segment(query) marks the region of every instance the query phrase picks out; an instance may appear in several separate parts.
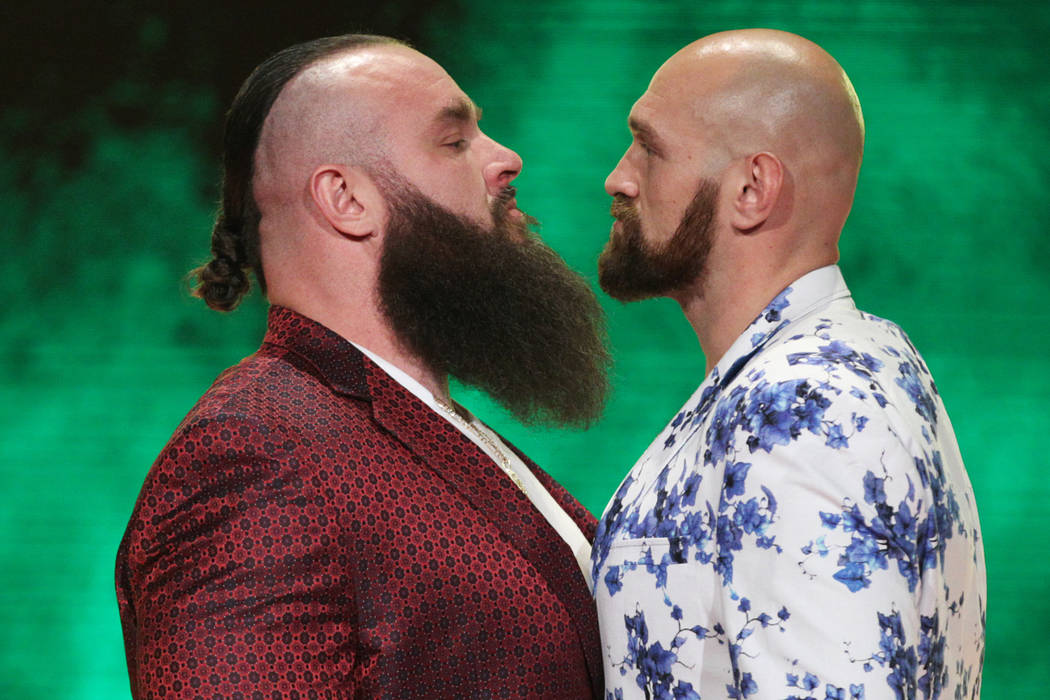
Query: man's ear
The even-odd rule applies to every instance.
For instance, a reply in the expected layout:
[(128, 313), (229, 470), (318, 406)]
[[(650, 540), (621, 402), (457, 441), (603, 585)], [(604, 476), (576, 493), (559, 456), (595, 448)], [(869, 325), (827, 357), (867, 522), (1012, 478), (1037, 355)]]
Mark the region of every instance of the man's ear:
[(321, 215), (338, 233), (355, 238), (365, 238), (380, 232), (385, 215), (385, 202), (373, 180), (361, 169), (343, 165), (327, 164), (319, 166), (312, 174), (309, 183), (309, 192)]
[(730, 223), (735, 229), (746, 232), (751, 231), (762, 225), (771, 215), (781, 193), (784, 180), (784, 168), (782, 162), (774, 155), (768, 152), (761, 152), (747, 157), (742, 169), (734, 176), (730, 219)]

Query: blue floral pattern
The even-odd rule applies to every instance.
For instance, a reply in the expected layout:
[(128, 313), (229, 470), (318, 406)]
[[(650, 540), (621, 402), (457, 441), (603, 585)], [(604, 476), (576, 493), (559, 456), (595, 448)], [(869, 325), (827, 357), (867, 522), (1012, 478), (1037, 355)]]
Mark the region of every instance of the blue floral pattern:
[(879, 699), (979, 697), (984, 645), (985, 569), (976, 505), (950, 423), (927, 366), (899, 326), (857, 310), (836, 266), (813, 271), (782, 291), (739, 338), (626, 477), (601, 517), (592, 555), (594, 588), (602, 629), (608, 699), (794, 698)]

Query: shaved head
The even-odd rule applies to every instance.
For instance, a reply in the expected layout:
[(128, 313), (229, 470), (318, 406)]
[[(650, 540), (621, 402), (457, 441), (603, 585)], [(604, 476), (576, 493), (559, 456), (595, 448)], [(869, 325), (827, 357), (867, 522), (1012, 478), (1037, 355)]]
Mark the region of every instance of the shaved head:
[[(388, 43), (360, 46), (328, 55), (304, 68), (282, 90), (265, 121), (255, 159), (254, 194), (260, 210), (263, 257), (268, 266), (277, 265), (286, 254), (320, 250), (308, 240), (304, 220), (310, 220), (324, 228), (325, 206), (318, 201), (313, 179), (317, 173), (337, 167), (343, 177), (355, 172), (365, 176), (382, 189), (384, 174), (400, 173), (426, 192), (453, 181), (445, 174), (431, 176), (430, 165), (447, 162), (446, 158), (435, 158), (435, 151), (450, 154), (443, 146), (475, 134), (482, 113), (437, 62), (405, 45)], [(490, 223), (487, 189), (481, 172), (473, 174), (472, 188), (450, 193), (441, 203), (461, 211), (468, 206), (480, 223)]]
[(674, 54), (656, 73), (649, 88), (651, 92), (680, 95), (678, 109), (691, 116), (696, 127), (709, 134), (707, 140), (720, 145), (727, 160), (763, 151), (770, 151), (807, 178), (819, 178), (823, 185), (835, 185), (841, 195), (852, 197), (863, 153), (864, 127), (859, 101), (849, 78), (835, 59), (813, 42), (791, 33), (765, 29), (748, 29), (718, 33), (693, 42)]
[(278, 206), (288, 197), (299, 196), (312, 170), (320, 164), (331, 162), (352, 164), (371, 170), (385, 160), (384, 118), (393, 108), (389, 92), (392, 74), (399, 69), (404, 70), (409, 62), (433, 62), (409, 47), (393, 44), (380, 44), (353, 48), (318, 60), (289, 81), (276, 100), (264, 124), (256, 156), (255, 195), (263, 209), (269, 201)]

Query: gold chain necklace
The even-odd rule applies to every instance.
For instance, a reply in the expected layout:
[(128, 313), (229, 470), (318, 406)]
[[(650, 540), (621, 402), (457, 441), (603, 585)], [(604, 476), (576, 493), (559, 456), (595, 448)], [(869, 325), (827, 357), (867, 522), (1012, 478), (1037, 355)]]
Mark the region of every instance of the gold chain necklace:
[(455, 409), (436, 397), (433, 397), (435, 402), (449, 415), (455, 419), (457, 423), (465, 426), (485, 445), (494, 453), (499, 456), (498, 465), (501, 469), (522, 493), (527, 494), (525, 486), (518, 474), (511, 468), (509, 460), (503, 449), (498, 446), (486, 435), (470, 421), (459, 414)]

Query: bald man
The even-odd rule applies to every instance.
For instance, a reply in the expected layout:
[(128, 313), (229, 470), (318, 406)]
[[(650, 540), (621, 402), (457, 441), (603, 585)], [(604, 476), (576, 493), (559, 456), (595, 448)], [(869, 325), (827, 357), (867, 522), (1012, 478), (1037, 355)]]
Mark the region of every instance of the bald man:
[(947, 414), (923, 359), (897, 325), (857, 310), (837, 266), (839, 235), (853, 202), (865, 129), (857, 96), (841, 67), (818, 46), (798, 36), (766, 29), (719, 33), (688, 45), (663, 64), (629, 114), (632, 143), (606, 182), (616, 223), (599, 261), (600, 285), (623, 302), (665, 295), (677, 301), (696, 333), (707, 362), (707, 377), (632, 468), (601, 517), (592, 553), (608, 698), (971, 698), (979, 695), (984, 642), (985, 570), (975, 499)]
[(439, 65), (403, 44), (381, 37), (351, 35), (314, 41), (284, 50), (260, 65), (244, 83), (227, 116), (222, 207), (212, 235), (213, 260), (197, 271), (197, 294), (216, 310), (236, 307), (254, 274), (270, 302), (269, 327), (260, 350), (220, 376), (180, 425), (147, 476), (117, 557), (117, 586), (133, 697), (235, 698), (590, 698), (600, 696), (603, 684), (596, 611), (588, 586), (595, 519), (554, 480), (449, 396), (449, 376), (486, 391), (524, 422), (583, 426), (597, 416), (605, 397), (607, 360), (601, 310), (588, 285), (532, 233), (510, 184), (523, 166), (519, 156), (479, 131), (480, 111)]

